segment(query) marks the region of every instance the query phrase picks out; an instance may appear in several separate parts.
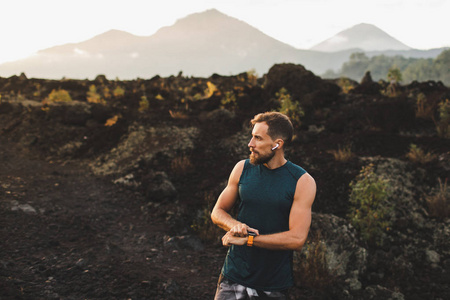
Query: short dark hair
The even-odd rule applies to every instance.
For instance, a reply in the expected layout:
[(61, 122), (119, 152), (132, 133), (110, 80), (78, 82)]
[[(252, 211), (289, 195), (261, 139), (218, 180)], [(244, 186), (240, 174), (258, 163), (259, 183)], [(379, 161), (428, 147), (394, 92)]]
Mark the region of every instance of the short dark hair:
[(293, 134), (293, 127), (292, 123), (289, 118), (285, 115), (281, 113), (277, 112), (266, 112), (255, 115), (251, 121), (252, 127), (257, 123), (267, 122), (268, 128), (268, 135), (274, 140), (280, 137), (284, 141), (287, 146), (291, 143)]

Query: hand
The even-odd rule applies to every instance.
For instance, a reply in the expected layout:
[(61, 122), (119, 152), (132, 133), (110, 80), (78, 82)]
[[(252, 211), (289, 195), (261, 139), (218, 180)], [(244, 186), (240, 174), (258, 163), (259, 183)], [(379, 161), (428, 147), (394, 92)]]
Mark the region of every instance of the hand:
[(246, 244), (247, 242), (247, 237), (245, 237), (235, 236), (232, 232), (231, 234), (231, 230), (225, 234), (222, 238), (222, 241), (223, 245), (228, 247), (232, 245), (239, 245), (241, 246)]
[(248, 231), (252, 231), (253, 232), (257, 235), (259, 235), (259, 231), (256, 229), (250, 227), (243, 223), (239, 223), (241, 224), (236, 225), (229, 230), (229, 231), (233, 236), (240, 237), (245, 237), (248, 235)]

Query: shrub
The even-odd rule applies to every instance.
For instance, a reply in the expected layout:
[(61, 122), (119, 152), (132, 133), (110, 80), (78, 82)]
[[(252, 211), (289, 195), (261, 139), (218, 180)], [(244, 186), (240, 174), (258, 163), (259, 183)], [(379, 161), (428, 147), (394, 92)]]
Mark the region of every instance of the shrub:
[(212, 97), (215, 93), (220, 93), (217, 87), (217, 86), (212, 83), (208, 81), (207, 84), (207, 89), (205, 89), (204, 93), (206, 98), (208, 98)]
[(141, 112), (146, 111), (149, 109), (149, 102), (146, 96), (142, 96), (140, 101), (139, 104), (139, 109), (137, 109)]
[(72, 102), (72, 99), (70, 95), (67, 90), (61, 89), (57, 89), (59, 90), (52, 90), (52, 91), (44, 101), (44, 104), (59, 102)]
[(33, 96), (39, 98), (41, 97), (41, 85), (39, 83), (35, 83), (36, 91), (33, 92)]
[(224, 231), (213, 223), (211, 219), (211, 212), (216, 202), (216, 198), (212, 192), (204, 192), (204, 201), (206, 202), (206, 206), (199, 212), (196, 218), (195, 218), (191, 227), (195, 231), (196, 231), (200, 238), (205, 241), (211, 241), (215, 242), (220, 243), (222, 237), (225, 233)]
[(397, 88), (398, 84), (402, 81), (402, 77), (401, 70), (394, 66), (389, 69), (387, 76), (388, 80), (390, 83), (387, 88), (385, 92), (385, 95), (389, 97), (396, 97), (398, 94)]
[(410, 148), (410, 149), (406, 156), (409, 160), (416, 163), (425, 164), (430, 162), (436, 159), (436, 155), (433, 154), (429, 152), (427, 153), (416, 145), (411, 143)]
[(439, 103), (439, 120), (436, 124), (437, 131), (439, 136), (445, 138), (450, 138), (450, 102), (447, 98), (446, 100)]
[(439, 187), (434, 189), (430, 195), (426, 195), (425, 198), (428, 208), (429, 215), (438, 219), (443, 220), (450, 217), (450, 190), (447, 184), (447, 178), (444, 183), (439, 177)]
[(99, 103), (104, 104), (106, 103), (104, 99), (103, 100), (101, 96), (97, 91), (97, 89), (95, 85), (91, 85), (89, 88), (89, 90), (87, 93), (87, 101), (91, 103)]
[(252, 86), (256, 86), (257, 84), (258, 75), (257, 74), (255, 69), (250, 69), (252, 70), (247, 71), (247, 79), (250, 85)]
[(225, 108), (232, 110), (234, 110), (237, 108), (237, 104), (236, 97), (233, 91), (227, 91), (229, 92), (225, 92), (225, 94), (221, 101), (222, 107)]
[(295, 253), (294, 266), (294, 273), (299, 285), (320, 289), (324, 288), (332, 284), (336, 279), (332, 270), (329, 270), (327, 266), (327, 247), (325, 243), (321, 238), (320, 232), (305, 243), (300, 253)]
[(114, 97), (121, 97), (125, 95), (125, 89), (119, 86), (116, 86), (116, 87), (113, 92)]
[(351, 192), (350, 193), (350, 211), (348, 215), (352, 224), (360, 233), (362, 239), (371, 244), (378, 245), (382, 245), (384, 241), (385, 231), (389, 230), (391, 225), (390, 214), (393, 208), (387, 200), (391, 193), (388, 183), (388, 180), (374, 173), (374, 165), (370, 164), (367, 166), (363, 167), (356, 179), (350, 183)]
[(387, 78), (391, 83), (395, 83), (396, 84), (402, 81), (402, 75), (400, 69), (395, 66), (394, 66), (389, 69), (387, 74)]
[(280, 112), (288, 116), (291, 120), (294, 126), (300, 126), (301, 124), (301, 117), (305, 116), (304, 115), (304, 112), (300, 105), (297, 101), (293, 101), (291, 98), (290, 94), (288, 92), (285, 88), (281, 88), (279, 92), (277, 93), (276, 94), (277, 100), (280, 104), (280, 109), (279, 107), (278, 112)]
[(419, 93), (417, 97), (416, 106), (417, 104), (416, 113), (416, 117), (426, 119), (433, 119), (433, 117), (435, 106), (429, 103), (424, 93)]
[(342, 92), (346, 94), (350, 91), (356, 87), (352, 84), (351, 80), (345, 77), (341, 77), (338, 82), (338, 86), (341, 87)]
[(111, 97), (111, 93), (109, 88), (105, 86), (103, 89), (103, 97), (106, 99), (110, 99)]

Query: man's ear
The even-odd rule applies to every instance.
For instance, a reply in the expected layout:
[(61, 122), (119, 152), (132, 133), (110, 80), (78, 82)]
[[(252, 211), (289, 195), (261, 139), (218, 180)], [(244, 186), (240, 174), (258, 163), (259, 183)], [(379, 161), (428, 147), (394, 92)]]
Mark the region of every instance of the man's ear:
[(279, 148), (283, 148), (284, 144), (284, 141), (281, 139), (277, 139), (276, 138), (275, 143), (279, 145)]

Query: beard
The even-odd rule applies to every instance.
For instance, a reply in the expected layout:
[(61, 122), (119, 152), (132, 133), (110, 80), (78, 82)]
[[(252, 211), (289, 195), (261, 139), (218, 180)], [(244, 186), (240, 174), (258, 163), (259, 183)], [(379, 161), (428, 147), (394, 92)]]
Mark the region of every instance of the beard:
[(274, 157), (275, 153), (276, 152), (271, 152), (265, 155), (261, 155), (260, 153), (256, 153), (257, 155), (256, 157), (255, 152), (252, 152), (250, 155), (250, 162), (255, 165), (258, 165), (267, 163)]

